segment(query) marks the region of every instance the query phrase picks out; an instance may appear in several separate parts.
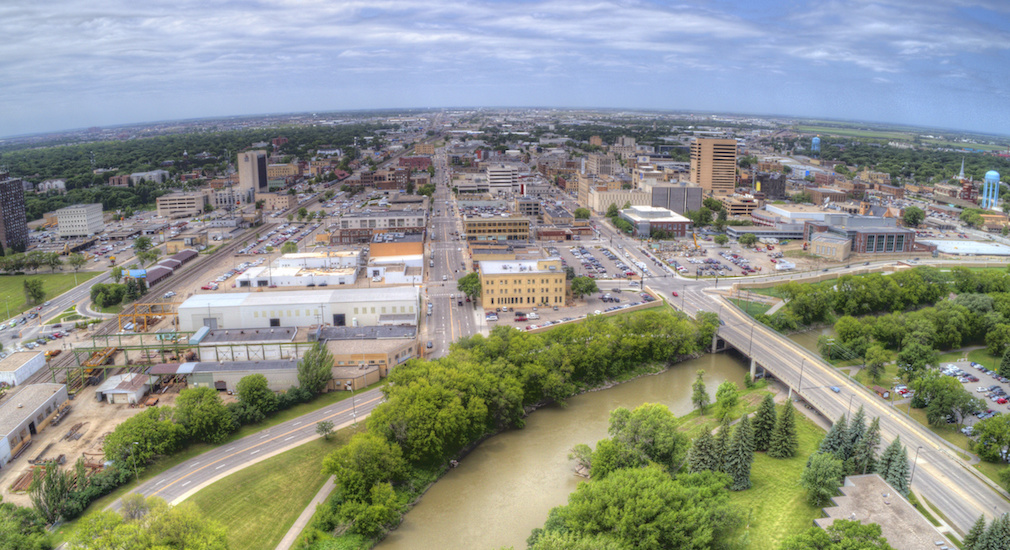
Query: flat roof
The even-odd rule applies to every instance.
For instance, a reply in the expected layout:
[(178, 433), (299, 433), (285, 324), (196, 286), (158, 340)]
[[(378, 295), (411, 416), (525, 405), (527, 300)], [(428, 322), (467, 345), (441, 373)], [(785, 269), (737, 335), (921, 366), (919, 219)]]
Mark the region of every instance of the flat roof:
[(293, 341), (297, 332), (297, 328), (283, 327), (276, 327), (267, 329), (218, 329), (210, 330), (206, 336), (201, 340), (201, 344), (257, 342), (269, 341), (270, 342), (289, 342)]
[(65, 386), (62, 384), (45, 383), (25, 385), (21, 386), (5, 399), (4, 403), (0, 405), (0, 434), (8, 435), (14, 430), (30, 415), (34, 414), (34, 411), (50, 397)]
[(554, 257), (541, 260), (484, 260), (480, 262), (480, 271), (485, 274), (512, 274), (535, 273), (549, 273), (562, 272), (559, 264), (556, 270), (544, 269), (539, 269), (538, 262), (554, 260), (560, 262), (560, 258)]
[(344, 257), (354, 257), (361, 254), (361, 250), (341, 250), (337, 251), (292, 253), (281, 255), (280, 259), (306, 259), (321, 258)]
[(351, 288), (328, 290), (292, 290), (257, 292), (215, 293), (197, 294), (184, 301), (178, 308), (234, 307), (241, 306), (265, 306), (281, 304), (290, 305), (316, 305), (329, 303), (382, 302), (409, 300), (416, 300), (419, 294), (419, 288), (411, 286), (401, 286), (399, 287), (367, 288)]
[(341, 327), (333, 326), (323, 326), (319, 332), (319, 340), (365, 340), (416, 338), (417, 327), (413, 326), (363, 326), (355, 327), (345, 326)]
[(13, 372), (25, 365), (30, 360), (42, 354), (42, 352), (25, 351), (23, 352), (15, 352), (0, 360), (0, 372)]
[(153, 375), (174, 375), (178, 374), (187, 375), (198, 373), (255, 370), (297, 370), (297, 359), (290, 359), (286, 360), (229, 361), (215, 362), (197, 362), (156, 364), (148, 372)]

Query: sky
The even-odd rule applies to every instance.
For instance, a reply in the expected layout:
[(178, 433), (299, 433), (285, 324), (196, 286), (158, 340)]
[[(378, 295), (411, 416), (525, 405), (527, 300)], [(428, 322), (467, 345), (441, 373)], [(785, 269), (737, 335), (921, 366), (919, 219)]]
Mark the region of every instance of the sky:
[(678, 2), (619, 0), (266, 0), (2, 0), (0, 8), (0, 136), (149, 121), (250, 114), (354, 109), (474, 106), (526, 106), (684, 110), (786, 115), (891, 122), (1010, 135), (1010, 0), (850, 0), (686, 0)]

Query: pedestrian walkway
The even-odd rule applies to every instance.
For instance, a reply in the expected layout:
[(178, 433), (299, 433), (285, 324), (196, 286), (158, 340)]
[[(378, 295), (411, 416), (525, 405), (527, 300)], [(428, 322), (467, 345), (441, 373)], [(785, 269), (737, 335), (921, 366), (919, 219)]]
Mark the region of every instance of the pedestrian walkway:
[(298, 536), (308, 524), (315, 512), (317, 505), (323, 502), (335, 488), (334, 478), (330, 476), (319, 491), (301, 514), (296, 520), (277, 546), (275, 550), (287, 550), (293, 546), (296, 541)]

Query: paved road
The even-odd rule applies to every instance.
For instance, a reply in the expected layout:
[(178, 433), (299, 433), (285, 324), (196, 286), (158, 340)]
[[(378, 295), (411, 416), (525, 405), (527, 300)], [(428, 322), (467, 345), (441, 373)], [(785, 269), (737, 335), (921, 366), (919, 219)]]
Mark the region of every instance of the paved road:
[[(332, 421), (337, 428), (353, 422), (357, 418), (360, 422), (382, 401), (383, 395), (378, 388), (354, 395), (354, 406), (348, 399), (211, 450), (166, 471), (140, 485), (135, 491), (147, 496), (158, 496), (171, 503), (178, 503), (202, 488), (217, 480), (275, 454), (317, 438), (316, 423), (323, 420)], [(117, 500), (109, 507), (117, 510), (121, 502)]]

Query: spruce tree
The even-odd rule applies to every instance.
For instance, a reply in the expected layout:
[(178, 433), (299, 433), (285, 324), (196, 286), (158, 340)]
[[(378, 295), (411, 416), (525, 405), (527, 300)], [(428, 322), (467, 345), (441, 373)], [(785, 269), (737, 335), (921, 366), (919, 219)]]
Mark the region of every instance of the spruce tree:
[(977, 546), (983, 537), (986, 531), (986, 521), (984, 515), (980, 515), (975, 523), (963, 540), (963, 545), (964, 550), (983, 550)]
[(891, 485), (894, 489), (904, 496), (907, 496), (909, 492), (909, 463), (906, 449), (900, 442), (900, 438), (896, 437), (889, 447), (885, 451), (881, 461), (881, 466), (878, 470), (887, 483)]
[(729, 449), (732, 430), (729, 418), (727, 415), (723, 420), (715, 436), (714, 442), (715, 456), (717, 467), (716, 471), (725, 471), (725, 462)]
[(861, 405), (848, 424), (848, 431), (849, 439), (848, 444), (847, 457), (851, 457), (854, 453), (856, 447), (866, 432), (865, 413), (863, 406)]
[(1003, 376), (1010, 376), (1010, 348), (1008, 348), (1003, 355), (1000, 363), (998, 369), (999, 374)]
[(819, 447), (819, 452), (832, 454), (838, 459), (843, 461), (848, 458), (845, 454), (845, 450), (848, 445), (849, 432), (845, 414), (842, 415), (832, 426), (825, 437), (822, 440)]
[(991, 548), (994, 550), (1004, 550), (1010, 548), (1010, 515), (1003, 514), (992, 522), (988, 530), (986, 538), (987, 550)]
[(792, 403), (787, 401), (784, 405), (781, 413), (778, 418), (769, 446), (768, 455), (775, 458), (790, 458), (796, 455), (798, 444), (795, 424), (794, 409)]
[(750, 473), (754, 456), (753, 441), (753, 432), (748, 418), (745, 414), (735, 428), (730, 444), (728, 454), (725, 461), (725, 471), (734, 479), (729, 489), (736, 491), (745, 490), (751, 487)]
[(692, 402), (699, 411), (704, 415), (708, 406), (710, 399), (707, 393), (706, 386), (703, 379), (705, 371), (700, 369), (696, 373), (696, 379), (692, 386), (693, 387)]
[(715, 440), (711, 434), (707, 431), (695, 439), (687, 455), (687, 463), (689, 471), (693, 473), (717, 470), (717, 463), (715, 455)]
[(768, 394), (763, 399), (756, 413), (752, 424), (753, 432), (754, 447), (756, 451), (767, 451), (771, 440), (771, 436), (774, 430), (776, 422), (776, 414), (773, 396)]
[(856, 445), (853, 451), (853, 470), (848, 474), (869, 474), (877, 472), (876, 452), (880, 442), (880, 433), (879, 418), (874, 418), (869, 427)]

